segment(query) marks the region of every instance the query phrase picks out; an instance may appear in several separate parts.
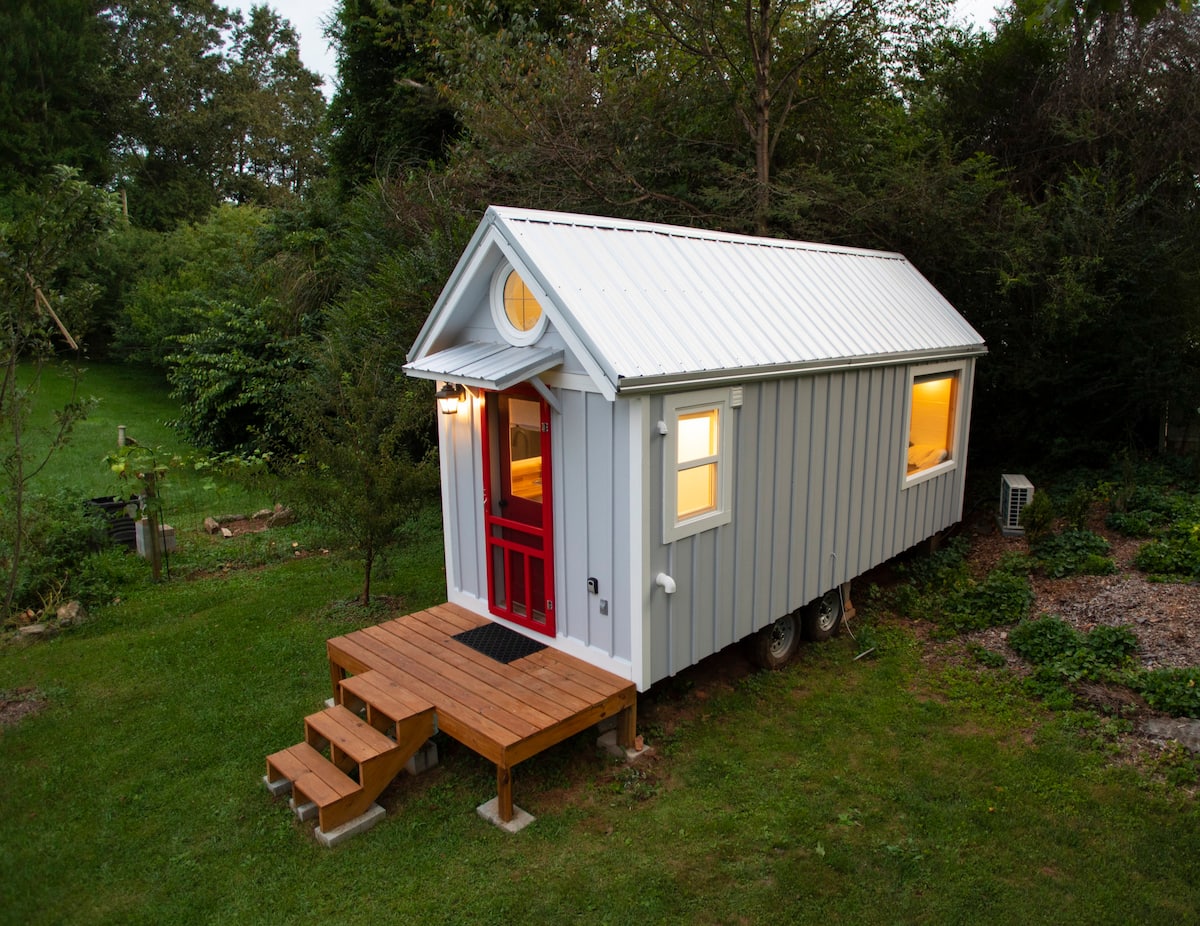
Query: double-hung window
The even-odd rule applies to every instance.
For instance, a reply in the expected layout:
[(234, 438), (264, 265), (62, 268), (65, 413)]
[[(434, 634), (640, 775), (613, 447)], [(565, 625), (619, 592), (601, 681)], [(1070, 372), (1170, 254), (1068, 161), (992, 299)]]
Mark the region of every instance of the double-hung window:
[(671, 542), (728, 523), (731, 519), (731, 494), (732, 488), (730, 446), (732, 430), (730, 394), (728, 390), (707, 390), (699, 392), (666, 397), (664, 411), (664, 542)]

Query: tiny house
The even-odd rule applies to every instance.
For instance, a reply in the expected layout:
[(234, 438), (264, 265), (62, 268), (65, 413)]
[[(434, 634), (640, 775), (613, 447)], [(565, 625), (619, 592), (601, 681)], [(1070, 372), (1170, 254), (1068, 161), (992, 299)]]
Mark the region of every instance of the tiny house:
[(910, 263), (899, 254), (727, 234), (597, 217), (494, 207), (487, 211), (408, 355), (408, 374), (437, 381), (448, 601), (646, 688), (739, 640), (752, 637), (764, 662), (784, 662), (802, 633), (818, 639), (837, 631), (851, 579), (955, 523), (962, 515), (968, 428), (976, 359), (987, 351), (981, 337)]

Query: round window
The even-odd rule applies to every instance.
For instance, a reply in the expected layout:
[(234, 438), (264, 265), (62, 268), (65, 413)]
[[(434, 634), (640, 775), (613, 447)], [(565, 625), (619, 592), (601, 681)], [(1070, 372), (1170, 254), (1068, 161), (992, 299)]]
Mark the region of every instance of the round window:
[(527, 332), (532, 330), (541, 318), (542, 308), (534, 297), (525, 283), (515, 271), (510, 271), (505, 281), (503, 294), (504, 312), (511, 325), (519, 332)]
[(511, 343), (518, 346), (526, 346), (536, 343), (546, 328), (547, 318), (542, 306), (521, 277), (509, 264), (497, 269), (493, 277), (490, 302), (493, 319), (500, 333)]

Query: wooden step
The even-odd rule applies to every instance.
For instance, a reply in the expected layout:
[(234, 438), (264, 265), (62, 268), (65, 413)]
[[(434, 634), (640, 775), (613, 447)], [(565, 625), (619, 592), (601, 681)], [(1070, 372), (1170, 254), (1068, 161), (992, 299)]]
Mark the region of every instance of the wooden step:
[(368, 723), (377, 729), (386, 729), (395, 724), (435, 709), (433, 704), (408, 690), (401, 684), (374, 670), (369, 671), (342, 679), (339, 683), (339, 700), (344, 706), (348, 696), (366, 705)]
[(362, 719), (340, 704), (305, 718), (306, 742), (311, 746), (317, 746), (320, 741), (327, 741), (334, 750), (343, 754), (355, 763), (363, 763), (397, 749), (396, 742), (375, 729)]
[(360, 790), (360, 785), (335, 766), (323, 755), (306, 743), (301, 743), (267, 757), (267, 778), (270, 783), (284, 778), (291, 781), (299, 804), (306, 798), (323, 807)]

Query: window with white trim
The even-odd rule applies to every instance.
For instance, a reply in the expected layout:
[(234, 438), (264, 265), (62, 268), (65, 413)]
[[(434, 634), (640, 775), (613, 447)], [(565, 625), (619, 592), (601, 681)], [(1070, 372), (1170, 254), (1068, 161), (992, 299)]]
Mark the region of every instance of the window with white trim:
[(546, 328), (547, 319), (542, 306), (526, 282), (515, 269), (505, 264), (498, 268), (493, 278), (490, 299), (492, 315), (498, 329), (510, 343), (519, 346), (527, 346), (536, 342)]
[(727, 523), (731, 520), (732, 471), (730, 457), (732, 426), (729, 390), (707, 390), (702, 392), (668, 396), (664, 399), (664, 542), (669, 543)]
[(911, 483), (953, 468), (957, 462), (961, 381), (964, 368), (961, 363), (950, 366), (915, 368), (911, 374), (908, 401), (908, 429), (906, 449), (906, 480)]

